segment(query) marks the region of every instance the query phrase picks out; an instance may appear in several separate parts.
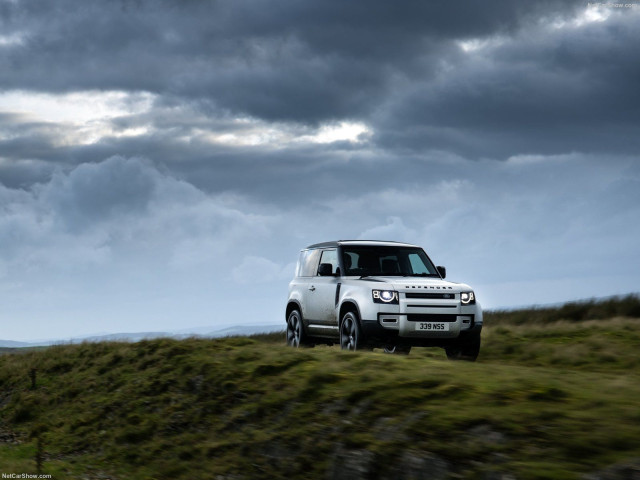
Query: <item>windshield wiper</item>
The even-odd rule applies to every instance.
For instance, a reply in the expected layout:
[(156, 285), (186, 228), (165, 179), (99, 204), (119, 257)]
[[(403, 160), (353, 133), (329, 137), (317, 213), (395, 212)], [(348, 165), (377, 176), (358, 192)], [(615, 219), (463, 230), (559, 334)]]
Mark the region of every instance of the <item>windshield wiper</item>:
[(399, 273), (376, 273), (378, 274), (363, 275), (359, 278), (362, 279), (366, 277), (395, 277), (406, 276), (408, 275), (403, 275)]
[(415, 273), (411, 274), (407, 274), (403, 275), (405, 277), (438, 277), (440, 276), (436, 274), (424, 273)]

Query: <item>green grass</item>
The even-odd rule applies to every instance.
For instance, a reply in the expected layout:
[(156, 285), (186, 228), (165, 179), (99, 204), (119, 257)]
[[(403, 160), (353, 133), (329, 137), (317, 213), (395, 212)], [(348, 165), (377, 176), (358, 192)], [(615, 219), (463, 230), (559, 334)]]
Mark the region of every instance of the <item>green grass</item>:
[(590, 320), (605, 320), (616, 317), (635, 318), (640, 318), (640, 296), (636, 294), (632, 294), (622, 297), (613, 297), (605, 299), (593, 299), (585, 301), (569, 302), (559, 307), (536, 307), (514, 310), (491, 311), (485, 313), (486, 322), (492, 325), (512, 324), (524, 324), (528, 325), (553, 323), (558, 321), (579, 322)]
[[(0, 472), (35, 473), (35, 439), (39, 436), (44, 444), (44, 471), (58, 478), (177, 479), (208, 478), (326, 478), (344, 453), (367, 451), (369, 478), (391, 478), (404, 452), (435, 455), (448, 463), (452, 478), (480, 478), (490, 472), (506, 472), (519, 479), (573, 478), (640, 455), (640, 410), (637, 403), (640, 396), (640, 320), (631, 317), (595, 320), (488, 324), (484, 329), (482, 351), (477, 363), (449, 362), (440, 349), (416, 349), (407, 357), (374, 352), (348, 353), (333, 347), (295, 350), (284, 347), (284, 334), (205, 340), (153, 340), (136, 343), (106, 343), (55, 346), (42, 350), (0, 355)], [(29, 371), (36, 368), (37, 386), (32, 390)], [(19, 443), (10, 443), (5, 431), (17, 436)]]

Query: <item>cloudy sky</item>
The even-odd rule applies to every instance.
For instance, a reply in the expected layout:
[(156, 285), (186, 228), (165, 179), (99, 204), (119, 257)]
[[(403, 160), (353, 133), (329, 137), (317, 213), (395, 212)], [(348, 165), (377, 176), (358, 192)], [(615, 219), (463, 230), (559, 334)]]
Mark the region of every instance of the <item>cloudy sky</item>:
[(0, 0), (0, 338), (18, 340), (67, 337), (102, 332), (177, 330), (189, 327), (284, 323), (283, 310), (298, 251), (310, 243), (341, 238), (397, 239), (423, 245), (436, 263), (447, 266), (449, 279), (472, 284), (485, 308), (531, 305), (640, 291), (640, 4), (591, 4), (581, 1), (451, 1), (147, 0)]

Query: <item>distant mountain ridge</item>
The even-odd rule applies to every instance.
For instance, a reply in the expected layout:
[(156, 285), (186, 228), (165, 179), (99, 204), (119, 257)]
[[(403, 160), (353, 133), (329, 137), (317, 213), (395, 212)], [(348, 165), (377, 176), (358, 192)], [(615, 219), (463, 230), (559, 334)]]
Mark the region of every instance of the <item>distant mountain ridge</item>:
[(135, 342), (148, 339), (161, 338), (165, 338), (182, 339), (194, 337), (201, 338), (216, 338), (230, 336), (242, 336), (275, 332), (284, 330), (284, 324), (274, 324), (270, 325), (245, 325), (229, 327), (215, 330), (213, 326), (207, 333), (207, 327), (194, 328), (196, 331), (205, 333), (191, 333), (187, 330), (181, 330), (177, 332), (124, 332), (118, 333), (67, 338), (62, 338), (31, 342), (24, 342), (8, 340), (0, 340), (0, 348), (19, 348), (88, 342), (118, 341)]

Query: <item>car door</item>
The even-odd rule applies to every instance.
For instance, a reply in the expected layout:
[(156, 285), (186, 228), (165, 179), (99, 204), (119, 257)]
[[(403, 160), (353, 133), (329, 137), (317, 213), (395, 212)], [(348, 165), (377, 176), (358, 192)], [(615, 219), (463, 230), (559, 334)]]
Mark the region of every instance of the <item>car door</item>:
[(310, 315), (310, 300), (315, 289), (312, 285), (317, 274), (321, 251), (316, 249), (303, 250), (300, 255), (297, 274), (293, 281), (290, 283), (290, 287), (294, 294), (295, 298), (299, 300), (304, 325), (308, 327), (308, 319)]
[(320, 276), (316, 271), (316, 276), (309, 278), (308, 291), (306, 294), (307, 302), (307, 317), (309, 332), (314, 335), (325, 336), (337, 336), (338, 330), (336, 311), (336, 299), (341, 277), (336, 276), (338, 269), (338, 260), (337, 249), (333, 248), (331, 249), (323, 249), (321, 255), (318, 267), (323, 264), (330, 264), (332, 276)]

